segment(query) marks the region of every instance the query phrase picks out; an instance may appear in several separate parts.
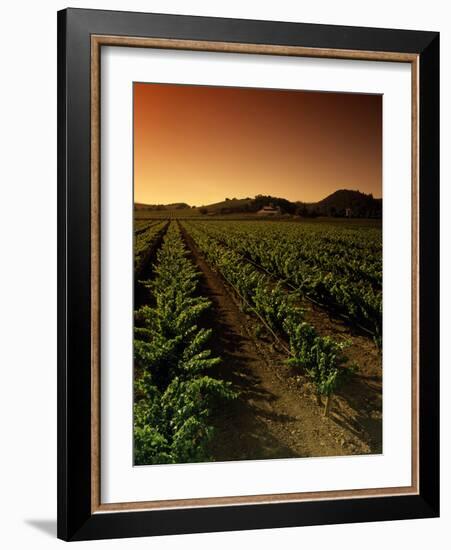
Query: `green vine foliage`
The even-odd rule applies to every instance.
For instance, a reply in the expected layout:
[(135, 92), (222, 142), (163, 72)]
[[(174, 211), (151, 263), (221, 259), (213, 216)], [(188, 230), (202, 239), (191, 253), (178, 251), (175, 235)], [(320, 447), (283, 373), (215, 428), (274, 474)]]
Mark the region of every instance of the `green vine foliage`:
[(141, 273), (143, 266), (159, 237), (165, 230), (168, 222), (147, 222), (146, 224), (142, 222), (137, 224), (134, 233), (134, 269), (137, 276)]
[(278, 222), (267, 223), (257, 222), (234, 223), (219, 221), (196, 221), (191, 223), (213, 238), (290, 284), (303, 294), (319, 302), (331, 311), (344, 315), (351, 324), (358, 323), (372, 334), (376, 343), (381, 346), (382, 324), (382, 243), (380, 230), (374, 228), (356, 229), (351, 227), (338, 229), (333, 225)]
[(177, 224), (173, 222), (169, 227), (157, 256), (157, 266), (154, 271), (154, 278), (147, 283), (153, 306), (143, 306), (135, 315), (136, 326), (134, 346), (135, 368), (134, 447), (136, 465), (190, 462), (208, 460), (207, 444), (214, 432), (208, 421), (212, 411), (220, 402), (237, 397), (230, 384), (205, 375), (206, 371), (219, 363), (220, 359), (212, 356), (207, 346), (211, 331), (198, 327), (199, 316), (211, 305), (207, 298), (195, 296), (198, 279), (198, 273), (188, 258)]
[(295, 324), (289, 318), (286, 323), (286, 329), (290, 336), (290, 347), (292, 356), (288, 360), (289, 364), (303, 368), (308, 376), (314, 384), (319, 395), (329, 396), (336, 392), (343, 381), (358, 370), (356, 365), (346, 366), (348, 360), (344, 351), (351, 343), (347, 341), (338, 342), (327, 336), (323, 337), (319, 336), (313, 327), (307, 323)]
[(358, 369), (355, 365), (350, 366), (345, 351), (351, 342), (343, 341), (339, 342), (329, 337), (324, 337), (318, 334), (313, 326), (305, 321), (303, 309), (298, 305), (298, 293), (284, 290), (282, 282), (273, 285), (266, 275), (244, 260), (241, 254), (223, 245), (218, 239), (211, 237), (205, 229), (206, 224), (199, 230), (199, 222), (189, 223), (189, 231), (197, 244), (212, 264), (264, 320), (271, 329), (279, 333), (289, 344), (290, 356), (287, 360), (288, 364), (302, 369), (314, 385), (318, 395), (332, 395), (338, 388), (342, 382)]

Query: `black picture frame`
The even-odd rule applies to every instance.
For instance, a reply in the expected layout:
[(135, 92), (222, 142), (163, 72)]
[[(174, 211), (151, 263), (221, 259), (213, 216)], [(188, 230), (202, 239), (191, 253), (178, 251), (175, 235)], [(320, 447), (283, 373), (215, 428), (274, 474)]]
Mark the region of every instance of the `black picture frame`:
[[(78, 9), (58, 11), (58, 537), (65, 540), (79, 540), (328, 524), (437, 517), (439, 513), (439, 33), (431, 32), (168, 15)], [(419, 495), (373, 497), (192, 508), (92, 513), (91, 508), (91, 271), (91, 148), (90, 86), (91, 82), (91, 35), (106, 35), (293, 46), (342, 50), (409, 53), (418, 55), (419, 63), (418, 97), (419, 101), (419, 371)]]

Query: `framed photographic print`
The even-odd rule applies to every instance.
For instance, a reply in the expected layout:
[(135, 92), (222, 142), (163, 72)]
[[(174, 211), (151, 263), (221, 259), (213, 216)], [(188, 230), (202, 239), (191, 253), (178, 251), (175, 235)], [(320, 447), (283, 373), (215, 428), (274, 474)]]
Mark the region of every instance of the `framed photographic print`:
[(58, 537), (74, 540), (431, 517), (439, 514), (438, 290), (439, 34), (430, 32), (70, 9), (58, 13), (59, 356), (58, 387)]

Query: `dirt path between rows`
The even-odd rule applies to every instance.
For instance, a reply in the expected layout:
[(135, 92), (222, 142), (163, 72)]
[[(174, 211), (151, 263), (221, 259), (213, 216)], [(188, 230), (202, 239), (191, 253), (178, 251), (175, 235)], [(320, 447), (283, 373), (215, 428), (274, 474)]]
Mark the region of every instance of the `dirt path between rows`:
[(201, 272), (199, 293), (209, 298), (213, 305), (202, 319), (203, 326), (214, 329), (210, 347), (214, 354), (222, 358), (222, 364), (209, 374), (230, 381), (239, 394), (239, 398), (215, 412), (213, 419), (216, 434), (210, 446), (211, 458), (216, 461), (275, 458), (332, 456), (378, 452), (360, 423), (352, 420), (347, 411), (347, 399), (339, 397), (335, 400), (333, 412), (329, 418), (324, 418), (309, 384), (299, 373), (284, 363), (286, 356), (275, 348), (274, 342), (264, 336), (258, 336), (258, 327), (253, 318), (242, 311), (222, 279), (207, 263), (190, 236), (182, 226), (182, 234), (193, 261)]

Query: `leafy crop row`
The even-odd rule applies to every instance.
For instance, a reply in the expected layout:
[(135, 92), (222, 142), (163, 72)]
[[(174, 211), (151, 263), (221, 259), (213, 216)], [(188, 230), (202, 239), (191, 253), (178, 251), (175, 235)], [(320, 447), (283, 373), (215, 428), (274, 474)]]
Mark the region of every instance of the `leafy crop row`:
[(192, 462), (208, 459), (206, 447), (212, 433), (209, 417), (213, 408), (218, 402), (235, 396), (228, 383), (216, 379), (205, 374), (207, 370), (218, 363), (220, 359), (212, 356), (207, 344), (211, 331), (198, 327), (197, 323), (202, 312), (211, 306), (208, 299), (195, 296), (198, 279), (198, 272), (189, 260), (176, 223), (172, 222), (169, 226), (158, 254), (153, 280), (147, 282), (152, 304), (144, 306), (135, 313), (136, 321), (134, 348), (135, 364), (134, 446), (135, 465)]
[(166, 229), (169, 224), (165, 221), (154, 223), (145, 222), (144, 224), (138, 222), (134, 232), (134, 267), (135, 275), (139, 276), (141, 274), (143, 267), (149, 258), (156, 244)]
[(153, 226), (157, 225), (157, 224), (161, 223), (161, 220), (136, 220), (135, 218), (134, 223), (134, 234), (135, 238), (141, 233), (145, 232)]
[(262, 267), (299, 291), (327, 308), (344, 316), (351, 322), (360, 326), (372, 334), (377, 344), (381, 345), (382, 333), (382, 253), (381, 232), (376, 229), (358, 230), (332, 227), (326, 228), (313, 225), (282, 222), (269, 223), (261, 222), (231, 222), (209, 221), (207, 222), (196, 222), (197, 226), (209, 235)]
[(271, 284), (266, 275), (247, 262), (243, 262), (241, 255), (224, 246), (201, 230), (196, 222), (184, 222), (184, 225), (207, 260), (235, 290), (244, 303), (250, 306), (272, 331), (283, 336), (289, 344), (289, 363), (302, 368), (314, 384), (318, 395), (327, 397), (325, 414), (327, 415), (330, 403), (330, 397), (336, 390), (341, 381), (354, 370), (346, 365), (347, 359), (344, 350), (350, 344), (346, 341), (338, 342), (329, 337), (321, 337), (312, 326), (305, 321), (302, 309), (296, 304), (297, 296), (292, 292), (286, 292), (280, 284)]

